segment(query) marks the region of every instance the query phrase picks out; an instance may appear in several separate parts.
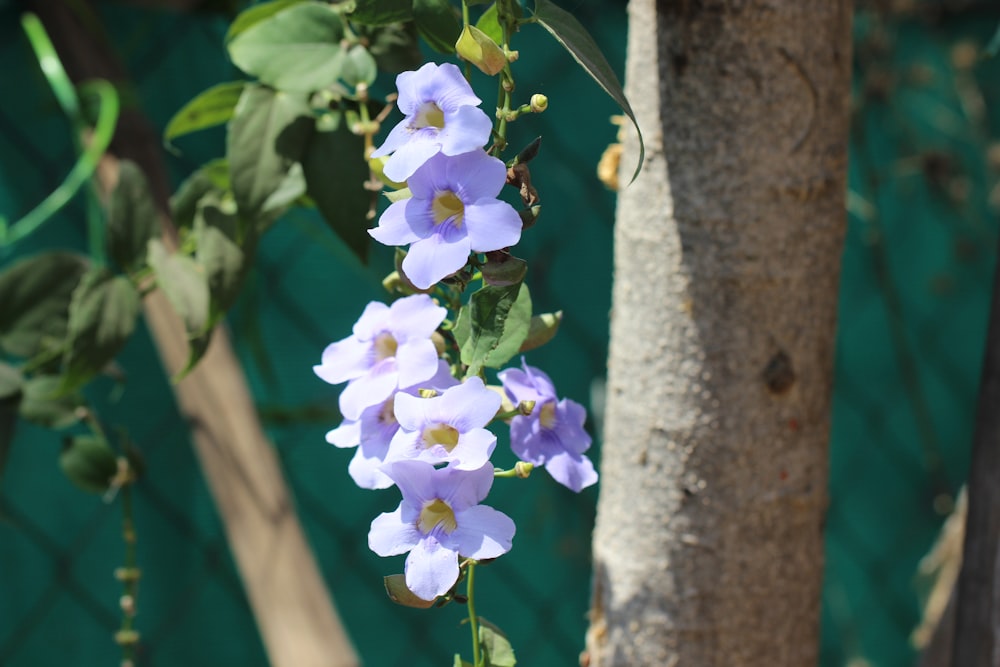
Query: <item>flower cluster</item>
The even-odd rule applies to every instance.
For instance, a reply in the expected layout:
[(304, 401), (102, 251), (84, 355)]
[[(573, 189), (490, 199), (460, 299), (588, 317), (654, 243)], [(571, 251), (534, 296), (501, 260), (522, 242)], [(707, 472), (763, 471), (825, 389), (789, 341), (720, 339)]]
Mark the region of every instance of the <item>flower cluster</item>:
[[(379, 489), (397, 486), (403, 499), (395, 511), (378, 516), (371, 524), (369, 547), (382, 557), (407, 553), (404, 581), (413, 594), (427, 601), (449, 593), (461, 575), (460, 557), (475, 560), (495, 558), (510, 550), (516, 526), (508, 516), (482, 503), (492, 487), (495, 471), (490, 459), (497, 445), (497, 436), (486, 427), (496, 421), (509, 421), (512, 450), (521, 461), (545, 467), (555, 480), (576, 492), (598, 481), (593, 465), (584, 454), (592, 442), (583, 428), (585, 410), (569, 399), (559, 399), (548, 375), (522, 362), (522, 369), (507, 369), (497, 374), (503, 387), (490, 388), (474, 373), (460, 381), (452, 374), (464, 372), (453, 348), (450, 358), (441, 331), (449, 311), (422, 292), (398, 299), (390, 305), (370, 302), (354, 326), (352, 335), (327, 346), (314, 372), (330, 384), (347, 383), (339, 398), (343, 422), (326, 436), (333, 446), (358, 448), (347, 470), (361, 488)], [(456, 65), (430, 65), (398, 76), (399, 107), (406, 116), (373, 155), (390, 155), (383, 169), (388, 178), (406, 181), (413, 196), (390, 205), (370, 233), (376, 240), (391, 245), (411, 245), (401, 267), (411, 283), (423, 291), (467, 265), (470, 254), (504, 249), (520, 240), (521, 222), (516, 210), (496, 198), (506, 181), (506, 166), (482, 150), (492, 126)], [(504, 397), (515, 409), (503, 410)]]

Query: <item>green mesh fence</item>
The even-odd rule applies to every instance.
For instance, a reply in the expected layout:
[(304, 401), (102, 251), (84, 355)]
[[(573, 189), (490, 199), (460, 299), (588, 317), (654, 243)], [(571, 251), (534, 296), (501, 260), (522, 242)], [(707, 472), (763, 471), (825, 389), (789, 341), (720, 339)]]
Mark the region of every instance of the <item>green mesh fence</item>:
[[(844, 262), (834, 415), (822, 665), (834, 667), (863, 657), (879, 667), (912, 665), (908, 636), (920, 616), (915, 570), (942, 518), (935, 509), (964, 479), (996, 236), (997, 174), (985, 156), (1000, 123), (1000, 61), (961, 60), (963, 44), (985, 45), (1000, 19), (1000, 8), (970, 15), (917, 14), (883, 20), (868, 11), (858, 14), (849, 230)], [(367, 300), (384, 298), (379, 283), (385, 256), (374, 256), (371, 269), (354, 261), (314, 215), (296, 211), (264, 238), (259, 265), (230, 319), (235, 344), (293, 490), (302, 522), (352, 638), (368, 666), (444, 666), (468, 641), (457, 606), (425, 613), (393, 606), (381, 592), (380, 576), (401, 570), (402, 559), (381, 559), (368, 552), (365, 538), (371, 518), (399, 502), (395, 494), (358, 491), (345, 472), (350, 453), (327, 446), (323, 433), (336, 424), (336, 392), (310, 372), (326, 342), (343, 337)], [(143, 634), (140, 665), (263, 665), (267, 662), (218, 519), (149, 337), (140, 330), (119, 360), (129, 379), (120, 399), (110, 381), (98, 382), (90, 393), (106, 422), (125, 424), (148, 463), (136, 497), (142, 579), (137, 623)], [(528, 357), (551, 374), (561, 392), (584, 403), (600, 388), (605, 368), (610, 293), (613, 198), (592, 176), (598, 157), (616, 131), (606, 120), (616, 109), (548, 36), (527, 32), (518, 44), (539, 66), (519, 69), (519, 91), (547, 93), (552, 113), (512, 127), (515, 147), (542, 133), (543, 151), (534, 172), (546, 212), (519, 249), (531, 264), (530, 286), (537, 309), (567, 312), (557, 343)], [(122, 558), (118, 510), (72, 488), (56, 467), (60, 435), (21, 425), (0, 490), (0, 665), (116, 664), (117, 588), (111, 574)], [(524, 665), (575, 665), (582, 646), (589, 589), (589, 541), (596, 491), (577, 496), (542, 479), (526, 484), (498, 484), (490, 500), (518, 521), (514, 552), (482, 571), (480, 613), (504, 625)], [(100, 4), (102, 23), (130, 71), (138, 104), (157, 128), (198, 91), (238, 75), (221, 49), (226, 20), (207, 13), (188, 15)], [(68, 130), (19, 30), (17, 3), (0, 3), (0, 211), (15, 219), (58, 184), (74, 158)], [(621, 71), (625, 32), (624, 4), (586, 0), (569, 3)], [(17, 250), (18, 256), (53, 247), (84, 248), (84, 208), (77, 202)], [(223, 149), (220, 131), (180, 139), (181, 155), (166, 157), (175, 182)], [(555, 113), (576, 106), (569, 119)]]

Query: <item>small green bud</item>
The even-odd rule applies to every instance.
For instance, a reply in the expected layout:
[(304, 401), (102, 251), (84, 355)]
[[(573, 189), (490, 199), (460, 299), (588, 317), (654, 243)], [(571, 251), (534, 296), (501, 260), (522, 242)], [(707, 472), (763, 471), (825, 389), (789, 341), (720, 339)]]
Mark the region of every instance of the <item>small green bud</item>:
[(541, 113), (547, 108), (548, 104), (547, 96), (540, 94), (533, 94), (530, 99), (530, 108), (533, 113)]
[(515, 474), (518, 478), (525, 479), (529, 477), (534, 467), (534, 465), (530, 463), (522, 461), (518, 461), (515, 465)]
[(502, 49), (487, 35), (476, 27), (470, 25), (465, 27), (455, 46), (457, 54), (463, 59), (473, 64), (488, 75), (493, 76), (502, 71), (507, 64), (507, 57)]
[(523, 400), (518, 405), (518, 409), (521, 414), (525, 416), (531, 415), (535, 407), (536, 402), (531, 400)]

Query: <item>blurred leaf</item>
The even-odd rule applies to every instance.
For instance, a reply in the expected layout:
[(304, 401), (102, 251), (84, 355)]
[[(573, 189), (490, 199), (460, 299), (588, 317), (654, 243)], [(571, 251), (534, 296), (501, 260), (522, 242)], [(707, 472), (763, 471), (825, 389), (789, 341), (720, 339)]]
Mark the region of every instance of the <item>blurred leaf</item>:
[(503, 39), (503, 32), (498, 20), (498, 16), (496, 3), (494, 3), (481, 15), (475, 26), (495, 41), (498, 45), (502, 45)]
[(479, 638), (481, 649), (483, 650), (486, 667), (515, 667), (516, 661), (513, 650), (509, 641), (503, 632), (493, 624), (480, 617), (479, 622)]
[(25, 420), (45, 428), (62, 429), (77, 423), (80, 419), (78, 409), (84, 404), (81, 396), (75, 392), (62, 392), (63, 378), (56, 375), (37, 375), (25, 381), (23, 389), (23, 395), (19, 410), (20, 416)]
[(644, 160), (644, 142), (633, 111), (626, 97), (617, 76), (604, 56), (600, 48), (580, 22), (570, 13), (558, 7), (549, 0), (535, 0), (535, 11), (533, 19), (554, 37), (573, 57), (580, 65), (622, 109), (636, 128), (640, 144), (639, 160), (632, 177), (633, 182), (637, 176)]
[(200, 93), (186, 104), (172, 117), (164, 131), (164, 142), (168, 144), (177, 137), (224, 123), (230, 120), (246, 82), (238, 81), (218, 84)]
[(355, 44), (346, 53), (340, 77), (343, 81), (353, 88), (362, 83), (369, 85), (375, 81), (378, 71), (377, 63), (373, 55), (363, 45)]
[(204, 269), (210, 293), (210, 311), (209, 328), (222, 318), (239, 294), (257, 244), (257, 226), (242, 221), (233, 210), (207, 196), (200, 207), (194, 231), (197, 244), (196, 260)]
[(353, 5), (353, 9), (347, 7), (347, 15), (350, 20), (361, 24), (374, 25), (383, 25), (411, 20), (412, 14), (412, 0), (350, 0), (344, 5)]
[(181, 318), (189, 334), (196, 335), (205, 330), (209, 317), (209, 289), (204, 269), (189, 257), (178, 253), (170, 254), (159, 239), (152, 239), (149, 243), (149, 264), (156, 276), (157, 285), (163, 292)]
[(401, 574), (395, 574), (384, 577), (384, 583), (387, 594), (390, 599), (397, 604), (413, 608), (426, 609), (434, 606), (434, 600), (427, 601), (420, 598), (410, 591), (406, 585), (405, 580), (405, 575)]
[(486, 254), (487, 262), (480, 267), (483, 279), (486, 284), (497, 286), (507, 286), (522, 282), (527, 273), (527, 262), (508, 253), (491, 252)]
[(462, 25), (456, 10), (448, 0), (413, 0), (412, 8), (414, 21), (420, 34), (431, 48), (441, 53), (450, 54), (455, 52), (455, 45), (462, 30)]
[(118, 182), (110, 196), (107, 226), (108, 253), (120, 267), (129, 272), (137, 270), (145, 264), (148, 240), (160, 235), (160, 227), (157, 210), (146, 178), (139, 166), (129, 160), (121, 160), (119, 164)]
[[(456, 340), (464, 328), (468, 326), (468, 336), (461, 344), (461, 361), (468, 366), (467, 376), (478, 374), (483, 367), (499, 368), (517, 353), (527, 334), (531, 315), (531, 302), (527, 287), (522, 284), (502, 287), (486, 286), (473, 293), (467, 306), (462, 307), (456, 327)], [(468, 323), (460, 321), (467, 318)]]
[(397, 73), (405, 71), (418, 69), (423, 63), (423, 56), (419, 48), (416, 28), (412, 22), (403, 24), (399, 23), (378, 27), (359, 26), (359, 35), (366, 36), (370, 44), (369, 51), (375, 59), (379, 69), (389, 73)]
[(0, 362), (0, 475), (2, 475), (14, 436), (19, 404), (22, 396), (23, 377), (17, 369), (3, 362)]
[(33, 356), (46, 347), (60, 344), (66, 333), (69, 306), (72, 295), (89, 265), (87, 258), (75, 253), (54, 251), (19, 260), (0, 272), (0, 348), (12, 355), (25, 358)]
[(118, 470), (117, 459), (114, 453), (104, 440), (93, 436), (78, 436), (65, 439), (62, 451), (59, 456), (59, 465), (66, 476), (77, 486), (87, 492), (99, 494), (105, 494)]
[(227, 140), (227, 155), (230, 171), (231, 185), (241, 216), (253, 221), (261, 212), (268, 199), (281, 185), (293, 162), (301, 159), (313, 122), (310, 110), (304, 97), (276, 91), (265, 86), (251, 85), (244, 90), (229, 129)]
[(1000, 51), (1000, 26), (999, 24), (992, 38), (984, 50), (984, 55), (991, 57), (995, 57)]
[(4, 399), (20, 396), (24, 382), (24, 378), (18, 369), (0, 360), (0, 399)]
[(340, 75), (344, 57), (340, 43), (344, 36), (343, 24), (338, 14), (328, 4), (311, 2), (292, 5), (252, 25), (234, 37), (228, 44), (230, 57), (240, 69), (279, 90), (293, 92), (310, 92), (323, 89), (336, 82)]
[(61, 390), (65, 391), (74, 389), (84, 384), (111, 362), (127, 341), (134, 330), (140, 307), (139, 294), (128, 279), (123, 276), (113, 276), (105, 269), (96, 269), (86, 274), (73, 294), (69, 312), (67, 348), (64, 359), (65, 370)]
[(280, 183), (277, 189), (273, 191), (262, 206), (262, 212), (274, 213), (283, 211), (306, 194), (306, 184), (302, 166), (298, 161), (291, 164), (288, 172)]
[(369, 168), (364, 156), (364, 138), (350, 132), (340, 112), (329, 113), (330, 124), (319, 123), (308, 145), (302, 162), (308, 193), (332, 230), (362, 261), (366, 262), (369, 244), (371, 239), (367, 232), (369, 225), (367, 216), (371, 203), (372, 194), (363, 187), (369, 175)]
[(531, 318), (528, 333), (518, 352), (526, 352), (530, 350), (535, 349), (545, 344), (555, 336), (559, 328), (563, 315), (562, 311), (558, 311), (554, 313), (545, 313)]
[(221, 193), (230, 189), (228, 160), (218, 159), (205, 164), (189, 176), (181, 185), (170, 201), (172, 220), (179, 229), (188, 229), (192, 228), (197, 209), (199, 200), (206, 194), (213, 191)]
[(239, 14), (230, 25), (225, 38), (226, 45), (238, 35), (254, 25), (287, 8), (307, 0), (273, 0), (275, 1), (261, 3), (250, 7)]
[(407, 187), (398, 190), (382, 192), (383, 194), (390, 202), (394, 203), (408, 199), (412, 197), (412, 191)]

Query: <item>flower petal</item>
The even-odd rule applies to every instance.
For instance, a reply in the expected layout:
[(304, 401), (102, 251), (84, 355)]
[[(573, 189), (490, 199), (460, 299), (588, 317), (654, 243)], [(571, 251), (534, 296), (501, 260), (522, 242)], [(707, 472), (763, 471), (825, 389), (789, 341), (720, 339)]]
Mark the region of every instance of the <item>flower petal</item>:
[(456, 513), (457, 528), (449, 535), (450, 540), (456, 547), (458, 552), (462, 557), (478, 559), (495, 558), (509, 551), (512, 546), (512, 539), (516, 531), (514, 521), (506, 515), (488, 506), (478, 505)]
[(495, 392), (487, 389), (480, 378), (473, 376), (461, 384), (443, 393), (440, 402), (435, 406), (436, 414), (463, 433), (473, 429), (485, 427), (495, 416), (501, 405), (503, 399)]
[(466, 471), (460, 471), (454, 467), (444, 468), (438, 472), (442, 481), (440, 490), (443, 494), (443, 498), (456, 513), (464, 511), (478, 504), (488, 495), (494, 480), (494, 470), (492, 465), (483, 465), (478, 468)]
[(447, 166), (447, 178), (454, 184), (456, 193), (467, 206), (483, 199), (494, 200), (506, 182), (507, 169), (502, 161), (485, 153), (485, 151), (478, 150), (448, 158), (441, 156)]
[(456, 583), (459, 574), (458, 553), (442, 545), (435, 537), (428, 535), (415, 546), (407, 557), (404, 570), (407, 587), (416, 595), (425, 600), (431, 600), (446, 593)]
[(468, 238), (463, 235), (457, 239), (449, 240), (438, 232), (429, 237), (413, 244), (402, 263), (402, 268), (408, 279), (419, 289), (427, 289), (442, 279), (458, 271), (467, 263), (470, 250)]
[(462, 470), (469, 470), (478, 468), (488, 461), (497, 444), (497, 436), (485, 428), (477, 428), (460, 435), (458, 443), (441, 461), (447, 460), (455, 467)]
[(378, 555), (385, 557), (404, 553), (412, 549), (419, 543), (421, 536), (414, 524), (404, 521), (402, 517), (402, 503), (392, 513), (383, 513), (372, 521), (368, 539), (369, 548)]
[(397, 389), (398, 383), (395, 360), (387, 359), (374, 367), (370, 373), (352, 380), (341, 393), (339, 400), (340, 411), (345, 418), (355, 420), (360, 419), (363, 411), (367, 408), (380, 404), (390, 396)]
[(502, 249), (519, 243), (523, 224), (516, 211), (508, 203), (498, 200), (480, 200), (480, 203), (465, 206), (465, 223), (471, 249), (477, 252), (485, 252)]
[(408, 141), (397, 148), (384, 165), (383, 170), (384, 175), (393, 181), (400, 183), (406, 181), (423, 165), (433, 156), (440, 152), (440, 145), (435, 136), (431, 136), (430, 133), (418, 132), (412, 134)]
[(370, 236), (384, 245), (394, 246), (412, 243), (423, 237), (427, 234), (415, 232), (413, 223), (417, 223), (418, 229), (422, 217), (427, 218), (427, 224), (433, 225), (433, 219), (428, 211), (427, 216), (407, 215), (413, 203), (412, 199), (392, 203), (382, 214), (376, 227), (368, 230)]
[(544, 465), (549, 458), (562, 451), (557, 439), (540, 427), (538, 418), (533, 416), (515, 416), (512, 420), (510, 426), (510, 433), (511, 449), (519, 459), (537, 466)]
[(400, 386), (414, 386), (427, 381), (434, 377), (439, 368), (439, 359), (436, 348), (430, 338), (425, 338), (416, 340), (410, 340), (398, 346), (396, 357)]
[(375, 337), (376, 334), (383, 330), (385, 322), (389, 314), (389, 306), (381, 302), (373, 301), (368, 303), (363, 312), (355, 324), (352, 329), (354, 336), (361, 341), (368, 341)]
[(330, 431), (326, 435), (327, 442), (341, 448), (353, 447), (359, 445), (361, 441), (361, 420), (350, 420), (344, 419), (340, 426)]
[(421, 102), (434, 101), (442, 111), (447, 112), (464, 106), (478, 107), (481, 103), (481, 99), (476, 96), (459, 68), (452, 63), (444, 63), (438, 66), (430, 67), (434, 63), (427, 63), (416, 72), (419, 81), (417, 85)]
[(382, 489), (393, 486), (393, 480), (380, 469), (384, 463), (381, 457), (371, 455), (363, 448), (359, 447), (349, 464), (348, 469), (349, 474), (358, 487), (366, 489)]
[(390, 308), (390, 318), (389, 329), (397, 341), (402, 342), (415, 339), (428, 339), (447, 316), (447, 309), (439, 306), (426, 294), (416, 294), (395, 301)]
[(440, 494), (437, 488), (438, 482), (440, 476), (433, 466), (424, 462), (412, 460), (402, 460), (388, 463), (381, 468), (396, 484), (399, 488), (405, 504), (419, 512), (425, 502), (438, 498)]
[(328, 345), (323, 352), (321, 364), (313, 366), (313, 370), (318, 377), (331, 384), (337, 384), (357, 378), (367, 373), (374, 363), (374, 352), (370, 344), (359, 340), (352, 336)]
[[(438, 134), (437, 140), (441, 147), (441, 153), (448, 156), (456, 156), (473, 152), (482, 152), (482, 148), (490, 136), (492, 128), (492, 122), (485, 112), (476, 106), (462, 106), (450, 112), (446, 112), (444, 116), (444, 126)], [(499, 193), (499, 188), (493, 195)]]
[(545, 468), (556, 481), (570, 489), (577, 492), (597, 482), (598, 476), (590, 459), (583, 455), (572, 452), (562, 451), (549, 458), (545, 464)]

